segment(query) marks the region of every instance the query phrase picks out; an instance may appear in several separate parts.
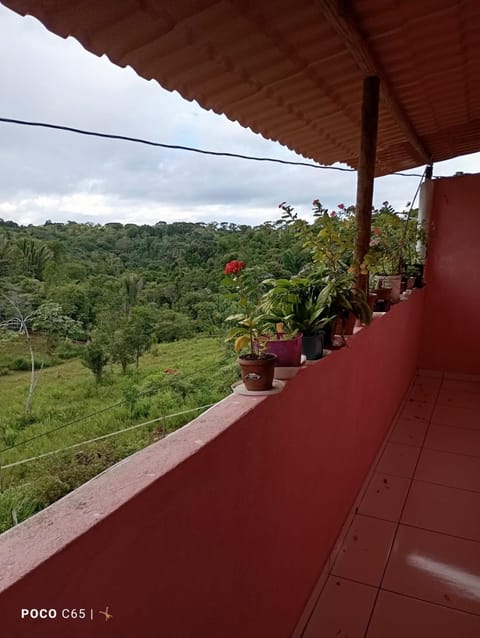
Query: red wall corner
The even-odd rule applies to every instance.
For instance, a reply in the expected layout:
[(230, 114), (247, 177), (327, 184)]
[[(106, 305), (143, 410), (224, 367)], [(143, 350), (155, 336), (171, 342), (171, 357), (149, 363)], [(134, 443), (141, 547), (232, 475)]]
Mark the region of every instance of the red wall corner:
[(434, 180), (434, 186), (430, 236), (426, 272), (427, 281), (422, 339), (419, 356), (419, 367), (424, 368), (471, 374), (480, 374), (480, 224), (480, 174)]

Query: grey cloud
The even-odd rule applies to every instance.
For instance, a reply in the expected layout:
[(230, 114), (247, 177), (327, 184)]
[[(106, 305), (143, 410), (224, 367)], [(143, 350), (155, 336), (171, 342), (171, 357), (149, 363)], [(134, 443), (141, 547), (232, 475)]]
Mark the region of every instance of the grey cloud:
[[(310, 213), (312, 200), (318, 198), (331, 209), (339, 203), (352, 204), (355, 198), (355, 174), (210, 157), (178, 151), (159, 149), (124, 142), (83, 137), (61, 132), (26, 128), (0, 123), (0, 217), (40, 222), (46, 219), (72, 219), (103, 222), (134, 218), (139, 222), (155, 223), (157, 213), (169, 218), (260, 223), (259, 214), (274, 220), (278, 215), (277, 203), (287, 200), (306, 216)], [(301, 160), (281, 145), (264, 139), (218, 115), (200, 109), (197, 104), (185, 101), (177, 94), (165, 91), (157, 83), (142, 80), (130, 69), (119, 69), (106, 60), (87, 53), (74, 39), (61, 40), (31, 18), (22, 18), (0, 6), (0, 55), (4, 63), (2, 70), (2, 116), (22, 119), (39, 120), (82, 128), (147, 138), (171, 144), (195, 145), (214, 150)], [(387, 177), (376, 181), (375, 200), (377, 204), (387, 199), (399, 208), (412, 198), (418, 180), (414, 178)], [(44, 196), (51, 205), (50, 209), (38, 203), (38, 196)], [(476, 159), (467, 159), (465, 166), (472, 166)], [(81, 210), (83, 200), (92, 210)]]

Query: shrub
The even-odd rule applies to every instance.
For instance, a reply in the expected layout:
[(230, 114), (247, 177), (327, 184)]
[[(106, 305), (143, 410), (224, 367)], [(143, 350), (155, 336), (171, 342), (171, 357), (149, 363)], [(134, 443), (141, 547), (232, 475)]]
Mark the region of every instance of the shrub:
[(192, 337), (195, 335), (195, 328), (194, 323), (186, 314), (167, 309), (162, 309), (157, 314), (157, 324), (155, 330), (156, 336), (159, 342), (169, 342)]
[[(17, 358), (8, 366), (10, 370), (15, 371), (31, 371), (31, 361), (22, 357)], [(35, 360), (34, 363), (35, 370), (39, 370), (53, 366), (57, 363), (53, 358), (46, 358), (41, 361)]]
[(84, 348), (82, 356), (82, 364), (89, 368), (94, 375), (96, 383), (99, 383), (102, 377), (103, 371), (108, 361), (108, 356), (103, 347), (100, 343), (92, 341)]
[(26, 359), (22, 358), (16, 358), (9, 366), (11, 370), (18, 371), (27, 371), (31, 369), (31, 362)]
[(8, 427), (4, 430), (3, 434), (3, 438), (4, 442), (7, 447), (10, 447), (14, 445), (16, 441), (16, 434), (15, 430), (10, 427)]
[(39, 418), (30, 412), (29, 414), (24, 414), (18, 417), (17, 421), (17, 425), (18, 429), (22, 429), (34, 423), (38, 422)]
[(80, 448), (73, 452), (66, 452), (55, 455), (38, 462), (32, 477), (32, 483), (41, 485), (45, 475), (60, 483), (48, 483), (47, 486), (50, 493), (54, 493), (61, 482), (63, 486), (64, 494), (76, 488), (106, 469), (122, 458), (123, 454), (117, 448), (114, 441), (106, 441), (93, 444), (86, 445), (84, 449)]
[(38, 502), (35, 500), (35, 496), (28, 491), (28, 486), (21, 486), (17, 487), (10, 487), (0, 494), (0, 532), (2, 532), (11, 527), (11, 526), (24, 520), (40, 509)]
[(76, 345), (68, 342), (64, 342), (55, 349), (55, 355), (62, 360), (66, 360), (74, 358), (81, 355), (84, 349), (82, 346)]
[(139, 388), (128, 380), (123, 389), (123, 395), (126, 406), (128, 416), (133, 419), (147, 416), (150, 409), (148, 403), (144, 401), (141, 401), (141, 394)]

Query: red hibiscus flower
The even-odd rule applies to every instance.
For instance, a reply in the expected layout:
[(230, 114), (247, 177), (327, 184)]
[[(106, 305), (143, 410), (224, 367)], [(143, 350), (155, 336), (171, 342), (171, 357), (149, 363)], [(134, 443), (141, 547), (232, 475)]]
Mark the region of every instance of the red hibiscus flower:
[(313, 200), (312, 205), (315, 206), (319, 206), (320, 203), (318, 199), (314, 199), (316, 200)]
[(341, 210), (344, 210), (345, 209), (345, 205), (343, 203), (339, 203), (341, 204), (338, 204), (338, 208)]
[(228, 275), (232, 274), (236, 274), (240, 272), (245, 266), (245, 262), (236, 260), (232, 260), (226, 264), (224, 271), (224, 274)]
[(378, 235), (380, 234), (380, 229), (376, 228), (373, 229), (373, 234)]

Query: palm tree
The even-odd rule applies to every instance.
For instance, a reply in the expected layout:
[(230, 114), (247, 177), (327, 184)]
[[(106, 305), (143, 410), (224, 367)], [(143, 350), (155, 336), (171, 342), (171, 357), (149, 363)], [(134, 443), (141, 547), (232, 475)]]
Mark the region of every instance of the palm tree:
[(144, 281), (140, 276), (135, 273), (128, 273), (122, 279), (124, 295), (124, 306), (125, 316), (129, 318), (132, 308), (136, 305), (140, 291), (143, 289)]

